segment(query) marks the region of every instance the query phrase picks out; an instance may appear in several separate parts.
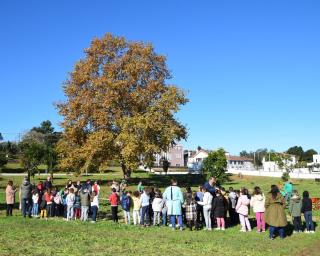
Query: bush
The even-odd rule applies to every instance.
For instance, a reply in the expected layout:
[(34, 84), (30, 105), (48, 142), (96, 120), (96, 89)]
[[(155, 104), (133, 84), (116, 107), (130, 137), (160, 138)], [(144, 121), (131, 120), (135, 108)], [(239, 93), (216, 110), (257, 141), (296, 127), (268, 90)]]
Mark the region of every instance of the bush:
[(1, 167), (7, 164), (7, 160), (6, 155), (4, 152), (0, 152), (0, 170), (1, 168)]
[(289, 172), (284, 172), (281, 178), (284, 182), (287, 182), (290, 178)]

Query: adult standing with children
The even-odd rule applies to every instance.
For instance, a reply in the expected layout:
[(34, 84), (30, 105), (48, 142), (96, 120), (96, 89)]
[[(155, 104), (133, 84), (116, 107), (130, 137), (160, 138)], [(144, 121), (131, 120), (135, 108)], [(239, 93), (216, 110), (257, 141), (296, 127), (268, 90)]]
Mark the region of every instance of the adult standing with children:
[(278, 188), (275, 184), (271, 186), (271, 191), (267, 194), (265, 204), (265, 220), (267, 224), (269, 224), (270, 239), (274, 240), (274, 234), (277, 230), (281, 239), (285, 238), (285, 233), (284, 228), (287, 224), (287, 220), (285, 211), (286, 203), (284, 198), (280, 193)]
[(164, 193), (163, 194), (163, 199), (166, 200), (167, 209), (167, 213), (170, 217), (170, 222), (172, 226), (172, 229), (175, 229), (176, 225), (176, 218), (178, 218), (178, 223), (181, 231), (182, 229), (183, 231), (182, 213), (182, 209), (181, 208), (184, 201), (183, 196), (181, 189), (177, 185), (177, 180), (172, 178), (171, 182), (171, 186), (167, 187)]
[(20, 187), (20, 193), (19, 193), (21, 209), (23, 217), (25, 218), (28, 213), (28, 216), (31, 217), (31, 211), (32, 201), (31, 203), (32, 197), (32, 186), (29, 181), (28, 177), (25, 177)]
[(6, 201), (7, 205), (6, 216), (12, 216), (12, 211), (14, 206), (15, 200), (15, 196), (16, 190), (13, 185), (13, 182), (10, 180), (9, 179), (6, 189)]

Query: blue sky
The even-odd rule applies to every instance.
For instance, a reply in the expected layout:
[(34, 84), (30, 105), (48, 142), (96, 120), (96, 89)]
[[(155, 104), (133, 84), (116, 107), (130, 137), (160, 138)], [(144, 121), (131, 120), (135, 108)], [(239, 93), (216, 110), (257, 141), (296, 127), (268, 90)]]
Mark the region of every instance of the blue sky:
[(157, 52), (166, 55), (168, 59), (168, 65), (173, 75), (173, 82), (187, 91), (190, 102), (177, 116), (189, 128), (189, 139), (183, 144), (189, 149), (199, 146), (212, 149), (222, 147), (236, 155), (243, 149), (252, 150), (263, 147), (282, 151), (295, 144), (320, 151), (320, 121), (319, 117), (320, 75), (320, 1), (271, 0), (262, 1), (178, 1), (81, 1), (77, 0), (33, 1), (24, 1), (2, 0), (0, 4), (1, 39), (0, 44), (0, 107), (1, 111), (0, 132), (4, 133), (5, 139), (17, 139), (17, 133), (25, 131), (47, 119), (51, 120), (58, 129), (59, 117), (52, 103), (63, 99), (61, 85), (77, 60), (83, 57), (83, 49), (88, 46), (92, 38), (101, 36), (107, 32), (123, 36), (130, 40), (139, 40), (153, 43)]

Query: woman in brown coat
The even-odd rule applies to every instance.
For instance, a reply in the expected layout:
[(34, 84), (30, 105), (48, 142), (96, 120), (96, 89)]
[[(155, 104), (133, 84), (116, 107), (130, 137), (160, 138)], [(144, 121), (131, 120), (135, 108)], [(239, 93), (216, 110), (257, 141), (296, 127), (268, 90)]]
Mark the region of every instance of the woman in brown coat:
[(13, 186), (13, 182), (10, 180), (7, 185), (6, 190), (6, 200), (7, 206), (6, 215), (8, 216), (12, 216), (12, 212), (15, 201), (15, 195), (16, 191)]
[(282, 195), (281, 195), (277, 186), (272, 184), (271, 189), (271, 190), (266, 197), (265, 206), (266, 210), (265, 213), (265, 220), (269, 225), (270, 239), (274, 240), (274, 235), (275, 231), (278, 231), (280, 238), (282, 238), (283, 239), (285, 235), (284, 228), (287, 224), (287, 220), (285, 211), (285, 207), (286, 205), (285, 200)]

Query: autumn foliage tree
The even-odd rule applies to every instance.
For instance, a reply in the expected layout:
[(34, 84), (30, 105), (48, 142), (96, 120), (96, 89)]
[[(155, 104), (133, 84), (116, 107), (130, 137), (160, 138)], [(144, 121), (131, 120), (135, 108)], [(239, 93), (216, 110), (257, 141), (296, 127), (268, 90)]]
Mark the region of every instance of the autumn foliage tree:
[(89, 48), (85, 49), (85, 57), (76, 63), (74, 69), (65, 83), (63, 89), (66, 97), (66, 101), (57, 105), (59, 112), (63, 117), (62, 125), (64, 132), (57, 148), (60, 155), (60, 167), (75, 171), (83, 172), (91, 168), (95, 169), (108, 160), (115, 159), (119, 160), (122, 165), (124, 175), (137, 166), (141, 160), (168, 148), (169, 145), (187, 137), (186, 128), (175, 117), (175, 113), (179, 111), (181, 105), (187, 104), (187, 100), (183, 91), (174, 85), (166, 83), (172, 77), (166, 65), (166, 58), (162, 55), (156, 54), (152, 45), (141, 42), (129, 42), (124, 38), (106, 34), (103, 38), (93, 40)]

